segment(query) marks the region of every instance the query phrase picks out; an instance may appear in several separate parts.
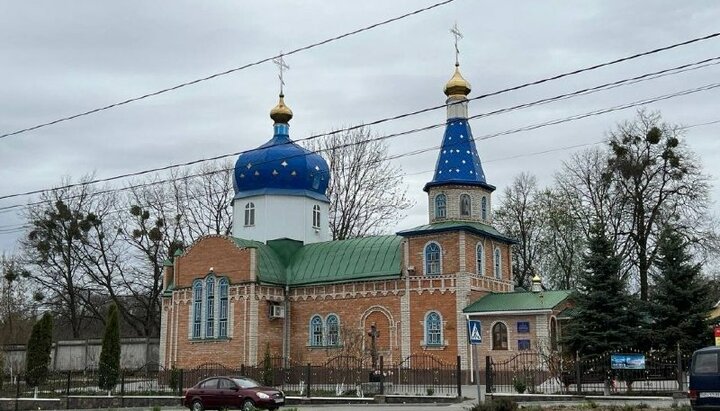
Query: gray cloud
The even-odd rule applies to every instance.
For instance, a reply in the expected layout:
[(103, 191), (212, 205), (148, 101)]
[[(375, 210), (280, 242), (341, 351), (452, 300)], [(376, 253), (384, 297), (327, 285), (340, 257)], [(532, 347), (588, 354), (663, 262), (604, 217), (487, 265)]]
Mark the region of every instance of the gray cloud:
[[(286, 78), (287, 101), (295, 113), (291, 134), (296, 138), (443, 103), (442, 87), (452, 73), (454, 56), (449, 28), (456, 20), (466, 36), (460, 43), (462, 70), (476, 95), (707, 34), (720, 18), (720, 8), (715, 1), (680, 2), (674, 1), (517, 1), (494, 3), (459, 0), (447, 6), (287, 58), (291, 68)], [(132, 1), (116, 3), (91, 1), (4, 2), (0, 6), (0, 114), (0, 134), (129, 98), (234, 67), (301, 46), (429, 4), (408, 1), (335, 3), (318, 1), (248, 2)], [(256, 147), (271, 136), (270, 108), (276, 103), (278, 87), (274, 65), (265, 64), (178, 91), (77, 120), (0, 140), (0, 195), (59, 185), (61, 176), (79, 177), (92, 172), (104, 177)], [(631, 110), (477, 142), (489, 181), (501, 191), (518, 172), (530, 171), (546, 185), (572, 150), (508, 159), (545, 150), (598, 141), (618, 122), (634, 116)], [(714, 82), (718, 77), (718, 66), (570, 100), (472, 121), (475, 137)], [(476, 114), (717, 55), (719, 40), (711, 40), (653, 56), (512, 93), (472, 102), (470, 112)], [(437, 154), (432, 152), (395, 160), (405, 169), (409, 192), (417, 203), (407, 218), (391, 230), (426, 223), (426, 199), (421, 187), (430, 178)], [(719, 119), (716, 108), (717, 90), (651, 105), (672, 123), (691, 124)], [(686, 142), (700, 155), (708, 173), (719, 175), (718, 125), (688, 129)], [(442, 128), (389, 140), (393, 154), (440, 144)], [(444, 121), (444, 109), (375, 127), (376, 133), (384, 134)], [(14, 213), (0, 213), (0, 228), (22, 222)], [(0, 250), (11, 250), (18, 235), (0, 234)], [(26, 200), (0, 200), (0, 207)]]

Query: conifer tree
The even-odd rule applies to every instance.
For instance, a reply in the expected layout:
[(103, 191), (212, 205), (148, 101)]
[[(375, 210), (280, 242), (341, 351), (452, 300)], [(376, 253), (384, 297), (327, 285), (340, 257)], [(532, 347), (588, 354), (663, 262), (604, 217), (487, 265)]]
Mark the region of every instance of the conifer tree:
[(112, 304), (109, 309), (101, 350), (98, 377), (98, 387), (104, 390), (111, 390), (116, 386), (119, 375), (121, 346), (120, 345), (120, 336), (118, 314), (116, 304)]
[(639, 317), (636, 310), (639, 305), (637, 301), (628, 294), (620, 273), (622, 259), (615, 254), (612, 242), (607, 238), (604, 227), (597, 223), (591, 227), (588, 243), (588, 251), (584, 258), (585, 269), (579, 280), (579, 289), (574, 296), (576, 314), (567, 326), (563, 340), (566, 347), (574, 352), (578, 351), (582, 354), (601, 354), (625, 349), (633, 346), (639, 338)]
[(667, 225), (662, 232), (658, 246), (659, 252), (655, 263), (659, 271), (656, 278), (652, 302), (653, 326), (653, 342), (656, 347), (674, 353), (678, 344), (682, 352), (689, 353), (709, 343), (711, 335), (708, 313), (712, 308), (711, 289), (707, 281), (702, 277), (700, 264), (694, 264), (687, 250), (687, 244), (679, 233)]
[(45, 313), (41, 319), (34, 324), (28, 343), (26, 351), (26, 381), (29, 386), (36, 387), (44, 382), (47, 378), (51, 357), (53, 325), (53, 321), (52, 317), (49, 313)]

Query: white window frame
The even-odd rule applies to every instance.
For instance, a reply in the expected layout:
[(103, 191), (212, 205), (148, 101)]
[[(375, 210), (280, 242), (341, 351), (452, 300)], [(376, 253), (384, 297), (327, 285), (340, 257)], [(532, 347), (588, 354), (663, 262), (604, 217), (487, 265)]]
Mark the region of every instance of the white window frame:
[(493, 254), (493, 273), (495, 278), (498, 279), (502, 279), (502, 252), (500, 248), (495, 246)]
[[(432, 347), (444, 346), (444, 329), (443, 325), (444, 323), (443, 319), (442, 314), (438, 311), (433, 310), (426, 313), (423, 323), (424, 331), (424, 340), (425, 346)], [(436, 330), (430, 330), (429, 325), (429, 319), (432, 314), (437, 315), (439, 323), (439, 328), (436, 332), (439, 333), (438, 340), (437, 342), (430, 342), (430, 332)]]
[[(472, 198), (469, 194), (465, 193), (461, 193), (459, 197), (459, 205), (460, 217), (471, 217), (472, 215)], [(463, 200), (467, 198), (467, 213), (463, 213)]]
[(321, 210), (319, 205), (315, 205), (313, 206), (312, 219), (312, 224), (313, 228), (318, 229), (320, 229), (321, 221)]
[[(439, 193), (434, 197), (434, 202), (435, 218), (447, 218), (447, 196), (443, 193)], [(438, 200), (442, 197), (442, 209), (443, 211), (441, 216), (439, 212), (440, 208), (438, 204)]]
[[(442, 246), (438, 242), (434, 241), (429, 241), (431, 242), (426, 243), (423, 249), (423, 272), (425, 276), (441, 276), (443, 271), (442, 266)], [(437, 261), (438, 273), (428, 273), (428, 263), (427, 259), (428, 255), (427, 250), (430, 245), (436, 245), (438, 248), (438, 263)]]
[(249, 226), (254, 226), (255, 224), (255, 206), (253, 202), (249, 202), (245, 204), (244, 222), (244, 226), (248, 227)]

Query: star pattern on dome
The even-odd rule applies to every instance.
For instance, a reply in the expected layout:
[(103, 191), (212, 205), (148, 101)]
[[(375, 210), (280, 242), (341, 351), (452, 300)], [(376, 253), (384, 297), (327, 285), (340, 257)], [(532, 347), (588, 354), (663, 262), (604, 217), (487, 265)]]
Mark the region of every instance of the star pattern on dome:
[(472, 133), (469, 124), (465, 121), (459, 121), (455, 120), (446, 122), (446, 128), (440, 152), (438, 156), (435, 175), (432, 182), (428, 183), (434, 185), (442, 184), (446, 183), (451, 184), (486, 184), (485, 177)]
[(327, 162), (322, 156), (299, 145), (290, 138), (288, 121), (292, 115), (291, 110), (285, 104), (281, 93), (279, 104), (271, 112), (271, 117), (274, 121), (272, 138), (260, 146), (239, 155), (235, 163), (234, 176), (235, 198), (241, 198), (257, 195), (280, 195), (303, 196), (327, 202), (327, 190), (330, 177), (330, 172)]

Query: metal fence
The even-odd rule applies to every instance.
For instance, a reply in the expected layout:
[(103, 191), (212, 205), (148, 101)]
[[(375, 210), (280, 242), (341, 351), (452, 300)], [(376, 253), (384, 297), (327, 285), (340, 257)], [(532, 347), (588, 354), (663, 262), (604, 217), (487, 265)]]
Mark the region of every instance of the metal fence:
[(121, 371), (114, 388), (109, 391), (98, 388), (99, 374), (97, 369), (78, 371), (49, 371), (37, 386), (31, 386), (23, 375), (3, 375), (0, 381), (0, 398), (55, 398), (71, 396), (113, 395), (118, 396), (181, 396), (186, 388), (190, 387), (206, 377), (221, 375), (243, 375), (256, 380), (262, 384), (279, 388), (291, 396), (350, 396), (365, 397), (380, 394), (391, 394), (421, 396), (460, 396), (460, 356), (455, 364), (447, 364), (430, 355), (414, 355), (388, 367), (380, 356), (379, 366), (374, 369), (361, 358), (341, 354), (320, 365), (302, 364), (280, 357), (272, 357), (252, 366), (241, 365), (238, 369), (218, 363), (209, 363), (190, 369), (167, 369), (155, 364), (149, 364), (138, 369)]
[(0, 397), (7, 398), (56, 398), (64, 396), (99, 395), (148, 395), (177, 395), (181, 394), (180, 376), (183, 374), (178, 370), (166, 370), (154, 363), (137, 369), (121, 370), (114, 388), (109, 391), (98, 388), (100, 375), (98, 369), (92, 369), (80, 371), (49, 371), (46, 376), (36, 385), (29, 384), (25, 375), (20, 374), (10, 375), (5, 373), (0, 380)]
[(687, 389), (687, 373), (691, 356), (676, 354), (627, 352), (630, 354), (644, 354), (645, 358), (644, 369), (613, 369), (611, 365), (611, 354), (584, 356), (578, 354), (573, 358), (564, 357), (558, 354), (546, 355), (542, 353), (529, 351), (519, 353), (511, 358), (499, 361), (490, 356), (486, 357), (486, 392), (563, 394), (568, 393), (579, 394), (670, 395), (674, 392)]

